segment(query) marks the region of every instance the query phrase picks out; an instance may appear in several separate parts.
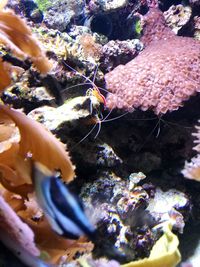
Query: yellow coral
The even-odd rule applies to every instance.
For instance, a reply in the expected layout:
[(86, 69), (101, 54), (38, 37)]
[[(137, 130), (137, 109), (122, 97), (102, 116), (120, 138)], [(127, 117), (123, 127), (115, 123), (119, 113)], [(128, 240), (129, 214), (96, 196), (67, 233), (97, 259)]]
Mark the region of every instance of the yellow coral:
[(178, 249), (179, 242), (177, 236), (172, 233), (170, 224), (169, 223), (165, 223), (163, 229), (164, 233), (154, 246), (150, 254), (149, 258), (147, 258), (137, 261), (122, 265), (122, 267), (175, 267), (179, 263), (181, 258), (180, 253)]

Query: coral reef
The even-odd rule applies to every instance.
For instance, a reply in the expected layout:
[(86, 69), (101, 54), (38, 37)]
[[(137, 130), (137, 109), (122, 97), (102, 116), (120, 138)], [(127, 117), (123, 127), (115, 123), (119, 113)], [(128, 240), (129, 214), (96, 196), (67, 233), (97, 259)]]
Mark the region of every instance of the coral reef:
[(192, 14), (192, 10), (190, 6), (176, 5), (172, 5), (167, 11), (163, 13), (167, 24), (171, 29), (177, 34), (180, 29), (189, 22), (190, 19)]
[(150, 6), (155, 6), (151, 2), (155, 1), (145, 1), (147, 0), (139, 1), (100, 1), (92, 0), (88, 2), (85, 8), (84, 17), (84, 25), (87, 26), (94, 32), (100, 33), (106, 36), (111, 40), (125, 40), (135, 38), (139, 36), (136, 29), (138, 25), (137, 26), (138, 16), (138, 12), (142, 11), (142, 12)]
[(99, 104), (95, 97), (80, 96), (67, 101), (62, 105), (56, 108), (54, 107), (43, 107), (34, 109), (33, 111), (28, 114), (28, 116), (36, 120), (41, 122), (46, 128), (52, 131), (53, 131), (65, 128), (65, 126), (67, 122), (73, 124), (73, 121), (78, 121), (78, 120), (91, 117), (90, 108), (91, 100), (92, 102), (93, 107), (98, 109), (99, 105)]
[(143, 48), (143, 44), (136, 39), (132, 40), (122, 41), (117, 40), (115, 42), (114, 40), (110, 41), (103, 46), (102, 51), (102, 55), (100, 60), (101, 64), (101, 67), (107, 71), (110, 71), (120, 64), (125, 64), (138, 55), (138, 52), (142, 50)]
[(194, 26), (193, 24), (194, 30), (194, 38), (198, 40), (200, 40), (200, 17), (196, 16), (193, 18), (193, 22)]
[(83, 52), (83, 53), (86, 58), (91, 57), (97, 60), (98, 60), (101, 54), (101, 52), (102, 48), (100, 44), (96, 43), (94, 37), (92, 35), (88, 34), (83, 34), (79, 39), (80, 45), (82, 46)]
[(15, 77), (13, 74), (13, 84), (8, 87), (5, 93), (4, 91), (1, 98), (3, 102), (7, 104), (11, 104), (13, 107), (18, 109), (20, 108), (24, 108), (24, 112), (27, 113), (34, 108), (45, 105), (53, 105), (55, 106), (56, 101), (52, 94), (53, 93), (48, 92), (46, 88), (39, 79), (39, 75), (36, 80), (36, 84), (29, 82), (32, 80), (33, 82), (33, 73), (35, 73), (35, 79), (37, 76), (36, 72), (27, 71), (27, 72), (20, 68), (20, 71), (25, 72), (19, 76), (16, 73)]
[(94, 10), (95, 9), (97, 13), (97, 8), (98, 10), (98, 11), (102, 11), (107, 12), (116, 11), (114, 10), (122, 8), (128, 4), (128, 1), (127, 0), (123, 0), (117, 1), (118, 0), (106, 1), (100, 1), (93, 0), (89, 1), (89, 8)]
[[(39, 27), (32, 27), (34, 34), (43, 46), (47, 52), (48, 57), (51, 59), (52, 67), (51, 71), (46, 77), (33, 69), (29, 61), (16, 60), (11, 52), (6, 50), (2, 50), (4, 60), (13, 63), (18, 66), (13, 71), (13, 77), (14, 85), (9, 87), (5, 93), (3, 93), (2, 100), (7, 104), (12, 104), (15, 108), (19, 108), (23, 107), (26, 113), (37, 107), (45, 104), (50, 105), (63, 104), (63, 100), (70, 97), (75, 96), (85, 95), (86, 90), (92, 86), (88, 83), (82, 84), (84, 79), (78, 73), (72, 71), (63, 64), (64, 60), (78, 66), (83, 70), (82, 74), (86, 76), (91, 75), (92, 79), (94, 74), (95, 82), (102, 80), (103, 76), (101, 71), (94, 72), (97, 67), (99, 58), (101, 54), (102, 47), (101, 43), (104, 44), (106, 38), (103, 38), (97, 34), (92, 34), (88, 28), (83, 26), (78, 26), (68, 33), (62, 33), (57, 30), (49, 29), (43, 25)], [(74, 86), (79, 83), (83, 86)], [(5, 67), (7, 62), (4, 63)]]
[[(146, 177), (141, 173), (133, 174), (125, 181), (113, 175), (104, 173), (104, 177), (96, 180), (92, 183), (86, 183), (81, 190), (81, 195), (88, 210), (91, 215), (92, 220), (96, 221), (99, 234), (99, 238), (98, 243), (94, 250), (94, 255), (101, 255), (110, 258), (114, 257), (120, 261), (125, 262), (148, 256), (148, 252), (160, 235), (159, 230), (152, 230), (156, 225), (164, 221), (172, 221), (173, 227), (182, 232), (184, 225), (184, 221), (183, 216), (185, 216), (190, 205), (187, 196), (176, 190), (171, 190), (164, 192), (159, 189), (155, 190), (150, 185), (140, 186), (136, 184), (140, 182)], [(186, 211), (185, 215), (181, 215), (183, 210)], [(107, 240), (102, 239), (106, 234)]]
[[(162, 13), (154, 9), (148, 13), (146, 20), (148, 21), (147, 28), (144, 28), (144, 35), (142, 39), (147, 47), (134, 59), (124, 66), (121, 65), (105, 75), (107, 87), (111, 92), (107, 97), (107, 107), (111, 109), (116, 108), (128, 110), (133, 110), (137, 108), (144, 110), (152, 109), (157, 114), (164, 114), (168, 111), (176, 110), (183, 105), (184, 101), (188, 100), (191, 96), (196, 94), (199, 90), (200, 77), (198, 71), (200, 64), (199, 51), (200, 53), (200, 43), (192, 38), (180, 37), (174, 35), (163, 23)], [(145, 36), (146, 30), (148, 34)], [(175, 73), (179, 73), (178, 77)]]
[[(29, 118), (22, 112), (1, 104), (0, 107), (1, 132), (0, 140), (1, 144), (0, 159), (1, 157), (0, 176), (1, 183), (0, 190), (0, 198), (1, 204), (0, 215), (1, 241), (18, 255), (24, 263), (28, 264), (31, 262), (36, 266), (42, 264), (39, 258), (40, 250), (44, 250), (51, 255), (51, 260), (55, 262), (59, 260), (64, 254), (68, 254), (68, 260), (78, 251), (91, 251), (93, 247), (91, 243), (85, 242), (81, 242), (78, 250), (76, 243), (65, 240), (58, 241), (60, 248), (56, 247), (56, 253), (54, 243), (50, 240), (59, 240), (50, 227), (45, 219), (43, 214), (34, 198), (34, 194), (29, 194), (34, 192), (34, 186), (32, 183), (32, 165), (33, 161), (38, 161), (42, 163), (52, 171), (59, 170), (62, 178), (68, 182), (74, 178), (74, 169), (64, 144), (59, 141), (56, 137), (43, 126), (37, 122)], [(30, 29), (23, 20), (16, 16), (13, 12), (1, 10), (0, 15), (1, 24), (0, 29), (0, 39), (4, 50), (9, 48), (15, 56), (23, 60), (29, 57), (41, 73), (45, 74), (50, 71), (52, 66), (37, 42), (33, 37)], [(2, 74), (1, 79), (1, 89), (2, 91), (11, 83), (12, 65), (1, 60), (0, 68)], [(48, 239), (47, 244), (43, 242)], [(3, 1), (5, 6), (7, 1)], [(5, 227), (8, 231), (3, 231)], [(70, 251), (65, 250), (70, 247)], [(2, 7), (4, 7), (1, 1)]]
[[(1, 99), (12, 107), (23, 109), (27, 115), (2, 105), (0, 107), (1, 126), (0, 181), (0, 193), (9, 209), (2, 211), (1, 217), (6, 219), (6, 214), (11, 206), (16, 221), (20, 217), (23, 221), (22, 228), (28, 226), (33, 234), (32, 245), (40, 252), (43, 260), (61, 266), (95, 266), (116, 267), (125, 262), (124, 267), (143, 266), (163, 266), (163, 262), (169, 267), (176, 266), (180, 260), (178, 248), (179, 238), (182, 252), (187, 234), (188, 228), (199, 222), (200, 203), (199, 198), (200, 186), (193, 179), (199, 180), (199, 156), (194, 157), (190, 163), (186, 162), (183, 174), (192, 175), (190, 180), (184, 179), (181, 173), (184, 163), (196, 154), (192, 149), (193, 139), (195, 135), (198, 150), (199, 130), (191, 137), (196, 121), (200, 118), (198, 89), (199, 81), (199, 42), (185, 36), (192, 36), (198, 39), (199, 24), (198, 1), (187, 1), (188, 6), (176, 4), (180, 1), (147, 0), (137, 1), (95, 1), (52, 1), (50, 6), (44, 6), (50, 1), (30, 0), (10, 0), (8, 5), (23, 17), (25, 16), (33, 34), (29, 31), (23, 38), (33, 39), (39, 49), (38, 60), (41, 56), (49, 67), (41, 74), (37, 64), (31, 64), (35, 56), (14, 39), (10, 37), (1, 45), (0, 76), (5, 78), (0, 80)], [(32, 160), (40, 161), (52, 170), (59, 170), (54, 174), (64, 180), (69, 188), (82, 199), (87, 214), (97, 228), (97, 235), (93, 244), (84, 237), (74, 241), (62, 238), (53, 232), (37, 202), (31, 178)], [(56, 212), (60, 202), (56, 189), (51, 200), (57, 200)], [(112, 106), (129, 110), (138, 109), (131, 113), (118, 110), (112, 110)], [(35, 266), (41, 265), (40, 259), (32, 255)], [(188, 253), (183, 252), (183, 261), (190, 263)], [(109, 92), (105, 102), (106, 93), (104, 78), (105, 74)], [(191, 246), (186, 245), (184, 249), (189, 250), (196, 246), (194, 241)], [(1, 24), (0, 28), (2, 35), (8, 34)], [(34, 40), (33, 35), (39, 39), (41, 45)], [(42, 44), (51, 63), (41, 48)], [(77, 167), (75, 171), (70, 159)], [(7, 23), (10, 32), (13, 27)], [(60, 142), (51, 133), (59, 137)], [(72, 179), (76, 170), (76, 179)], [(6, 264), (11, 265), (6, 257)], [(22, 54), (16, 53), (18, 48)], [(157, 10), (158, 5), (162, 11)]]
[(197, 132), (192, 135), (195, 136), (196, 140), (195, 139), (194, 143), (197, 144), (193, 149), (198, 152), (197, 156), (193, 157), (190, 162), (186, 162), (184, 168), (182, 172), (185, 177), (190, 179), (194, 179), (195, 180), (200, 181), (200, 154), (199, 156), (200, 150), (200, 127), (198, 126), (196, 126)]
[(44, 12), (45, 11), (49, 8), (50, 8), (52, 3), (48, 0), (35, 0), (35, 2), (40, 10)]
[[(42, 9), (46, 7), (47, 1), (37, 1), (40, 2), (39, 6), (40, 4), (41, 11), (38, 7), (35, 1), (33, 0), (8, 0), (8, 2), (7, 7), (8, 7), (15, 11), (15, 13), (20, 15), (20, 16), (29, 18), (29, 19), (35, 23), (41, 23), (43, 19)], [(43, 2), (43, 4), (41, 3)]]
[[(18, 17), (11, 11), (0, 11), (0, 20), (5, 23), (0, 26), (0, 43), (5, 45), (12, 50), (14, 54), (20, 58), (24, 59), (28, 56), (30, 57), (34, 64), (38, 69), (42, 73), (46, 73), (50, 70), (52, 66), (48, 60), (32, 35), (31, 30), (27, 26), (23, 20)], [(14, 33), (12, 32), (14, 28)]]
[(83, 10), (85, 3), (85, 1), (81, 0), (70, 0), (60, 2), (59, 0), (53, 0), (55, 1), (51, 1), (51, 5), (47, 7), (45, 11), (44, 12), (44, 21), (47, 26), (48, 24), (48, 27), (62, 31), (66, 30), (67, 25), (69, 24), (71, 19), (75, 16), (77, 16), (81, 14)]

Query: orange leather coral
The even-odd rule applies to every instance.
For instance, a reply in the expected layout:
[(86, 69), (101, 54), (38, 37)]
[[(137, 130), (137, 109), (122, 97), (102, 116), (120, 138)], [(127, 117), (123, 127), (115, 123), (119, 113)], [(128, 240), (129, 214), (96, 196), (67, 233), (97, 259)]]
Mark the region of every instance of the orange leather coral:
[[(74, 178), (74, 169), (64, 145), (55, 136), (39, 123), (31, 119), (24, 114), (9, 107), (4, 105), (0, 105), (0, 207), (0, 226), (1, 240), (5, 241), (14, 242), (17, 246), (21, 247), (33, 256), (39, 256), (40, 253), (39, 248), (48, 252), (51, 258), (51, 263), (59, 260), (61, 256), (69, 254), (74, 248), (74, 254), (81, 249), (86, 250), (88, 246), (88, 242), (82, 245), (75, 241), (61, 240), (61, 238), (57, 237), (45, 220), (43, 215), (34, 197), (34, 193), (30, 194), (34, 190), (31, 179), (31, 160), (35, 160), (40, 162), (47, 166), (50, 170), (60, 170), (64, 181), (68, 182)], [(34, 38), (31, 33), (25, 22), (11, 11), (1, 10), (8, 1), (2, 0), (0, 3), (0, 44), (5, 45), (12, 50), (13, 54), (22, 59), (29, 57), (33, 62), (36, 68), (43, 74), (51, 70), (51, 64)], [(0, 94), (11, 82), (12, 66), (4, 61), (0, 57)], [(39, 223), (34, 223), (32, 219), (36, 211), (40, 211)], [(49, 233), (46, 237), (47, 243), (40, 239), (41, 233)], [(36, 237), (37, 248), (34, 239)], [(62, 246), (56, 246), (61, 242)], [(21, 222), (20, 216), (24, 220)], [(9, 232), (4, 232), (5, 228)], [(49, 249), (49, 243), (52, 247)]]
[[(30, 157), (34, 160), (40, 162), (46, 166), (51, 170), (55, 170), (56, 169), (61, 171), (63, 179), (68, 182), (72, 180), (74, 176), (74, 168), (66, 151), (64, 144), (59, 141), (52, 133), (45, 129), (45, 127), (39, 123), (29, 118), (21, 112), (15, 110), (3, 105), (0, 105), (0, 116), (8, 116), (10, 120), (14, 122), (19, 129), (20, 135), (20, 140), (18, 150), (19, 155), (25, 159)], [(30, 156), (27, 155), (30, 154)]]
[[(51, 70), (52, 66), (51, 62), (47, 58), (39, 45), (37, 41), (33, 36), (31, 31), (27, 25), (26, 25), (25, 21), (16, 15), (10, 10), (5, 10), (3, 9), (7, 3), (7, 0), (3, 0), (0, 4), (0, 43), (8, 47), (12, 51), (14, 55), (23, 59), (29, 57), (32, 61), (35, 66), (40, 72), (45, 74)], [(0, 94), (3, 89), (9, 85), (11, 81), (10, 74), (12, 69), (10, 64), (3, 62), (0, 57)]]

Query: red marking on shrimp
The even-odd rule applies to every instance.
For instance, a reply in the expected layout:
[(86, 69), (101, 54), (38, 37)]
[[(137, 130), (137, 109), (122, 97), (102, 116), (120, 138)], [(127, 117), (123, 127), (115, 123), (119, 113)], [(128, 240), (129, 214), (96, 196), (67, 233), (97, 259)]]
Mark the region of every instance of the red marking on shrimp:
[(92, 90), (92, 94), (98, 99), (98, 101), (104, 105), (105, 108), (106, 106), (106, 100), (103, 94), (101, 94), (101, 93), (98, 88), (99, 87), (94, 86), (96, 87)]

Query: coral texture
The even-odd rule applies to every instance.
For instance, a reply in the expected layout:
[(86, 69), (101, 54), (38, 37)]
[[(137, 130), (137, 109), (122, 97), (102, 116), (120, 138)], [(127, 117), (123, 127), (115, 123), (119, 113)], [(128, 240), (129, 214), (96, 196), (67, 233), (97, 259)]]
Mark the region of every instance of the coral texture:
[(200, 40), (200, 17), (199, 16), (195, 16), (193, 19), (194, 34), (194, 38), (198, 40)]
[[(107, 107), (111, 109), (116, 108), (128, 110), (133, 110), (137, 108), (144, 110), (152, 109), (157, 114), (163, 114), (169, 111), (176, 110), (183, 105), (183, 102), (200, 90), (200, 76), (199, 72), (200, 64), (200, 42), (188, 37), (178, 37), (165, 26), (164, 20), (160, 11), (152, 8), (146, 18), (147, 26), (144, 30), (144, 35), (142, 39), (147, 47), (136, 58), (124, 65), (120, 65), (112, 71), (105, 75), (107, 87), (111, 92), (107, 97)], [(151, 31), (147, 30), (151, 26)]]
[(185, 6), (180, 4), (178, 5), (172, 5), (165, 13), (164, 11), (164, 16), (168, 26), (177, 34), (180, 29), (189, 22), (190, 19), (192, 14), (192, 10), (190, 6)]
[[(45, 164), (49, 169), (55, 170), (59, 170), (62, 175), (63, 180), (68, 181), (73, 179), (74, 175), (74, 168), (66, 151), (65, 145), (58, 140), (51, 132), (47, 130), (39, 123), (29, 118), (24, 114), (5, 105), (1, 104), (0, 107), (0, 239), (4, 245), (16, 253), (20, 260), (25, 263), (29, 262), (35, 266), (43, 265), (37, 257), (40, 255), (40, 250), (46, 251), (53, 263), (61, 259), (70, 259), (78, 252), (92, 251), (93, 245), (87, 242), (83, 243), (62, 239), (55, 234), (45, 219), (35, 199), (34, 192), (34, 187), (32, 184), (32, 161), (38, 161)], [(0, 2), (0, 44), (7, 53), (7, 48), (13, 55), (22, 60), (29, 58), (32, 60), (35, 66), (41, 73), (45, 74), (51, 70), (52, 65), (43, 52), (26, 23), (11, 11), (3, 9), (7, 1)], [(4, 91), (9, 84), (18, 78), (14, 76), (21, 73), (14, 73), (14, 66), (5, 61), (3, 57), (0, 57), (0, 93)]]
[(142, 29), (143, 35), (141, 39), (145, 46), (149, 45), (152, 41), (166, 40), (170, 38), (175, 36), (175, 35), (167, 25), (164, 16), (160, 10), (156, 8), (151, 8), (147, 14), (142, 18), (143, 30)]
[(138, 51), (142, 50), (143, 46), (141, 42), (140, 42), (136, 39), (132, 40), (128, 40), (124, 41), (116, 40), (112, 40), (107, 43), (103, 46), (102, 51), (101, 62), (102, 62), (101, 66), (102, 66), (108, 71), (110, 71), (120, 64), (124, 64), (128, 62), (136, 56), (138, 55)]
[(8, 65), (5, 61), (4, 63), (0, 57), (0, 77), (2, 77), (4, 78), (0, 80), (0, 93), (5, 88), (11, 83), (11, 79), (9, 73), (10, 75), (10, 68), (9, 63)]
[(89, 5), (91, 9), (95, 9), (93, 8), (96, 7), (96, 10), (100, 11), (103, 10), (104, 12), (108, 12), (113, 11), (117, 9), (122, 8), (127, 5), (129, 1), (125, 0), (117, 0), (105, 1), (101, 1), (91, 0), (90, 2), (89, 0)]
[[(72, 18), (81, 14), (83, 10), (85, 3), (83, 0), (65, 0), (61, 1), (57, 0), (50, 1), (51, 5), (45, 10), (43, 8), (44, 14), (44, 21), (47, 26), (54, 29), (58, 29), (60, 31), (64, 31)], [(43, 1), (38, 1), (41, 2)]]
[(183, 170), (182, 171), (182, 175), (183, 173), (184, 177), (195, 180), (200, 181), (200, 126), (196, 126), (197, 132), (192, 135), (196, 137), (196, 140), (193, 142), (197, 144), (193, 149), (197, 151), (198, 153), (198, 155), (197, 156), (192, 158), (190, 162), (186, 162)]

